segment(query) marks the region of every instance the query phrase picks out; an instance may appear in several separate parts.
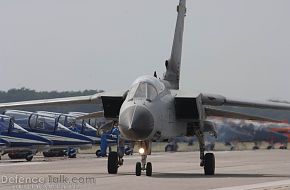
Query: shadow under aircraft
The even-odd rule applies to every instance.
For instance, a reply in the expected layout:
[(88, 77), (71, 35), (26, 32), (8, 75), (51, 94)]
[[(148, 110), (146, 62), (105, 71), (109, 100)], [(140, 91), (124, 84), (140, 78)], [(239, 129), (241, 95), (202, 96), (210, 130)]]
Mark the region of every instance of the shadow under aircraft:
[(1, 151), (1, 155), (9, 154), (8, 155), (10, 159), (25, 159), (30, 162), (33, 158), (33, 157), (37, 152), (41, 152), (49, 150), (49, 145), (53, 144), (52, 143), (52, 142), (46, 138), (35, 134), (33, 134), (24, 129), (15, 123), (11, 117), (4, 115), (0, 115), (0, 134)]
[(36, 113), (24, 111), (16, 110), (8, 110), (3, 113), (6, 115), (13, 117), (16, 123), (28, 131), (46, 138), (53, 142), (53, 144), (49, 151), (42, 152), (45, 157), (52, 157), (63, 156), (67, 155), (70, 158), (76, 158), (76, 149), (79, 148), (85, 149), (87, 148), (91, 148), (92, 144), (91, 139), (83, 135), (74, 132), (70, 130), (58, 122), (54, 117), (50, 117)]

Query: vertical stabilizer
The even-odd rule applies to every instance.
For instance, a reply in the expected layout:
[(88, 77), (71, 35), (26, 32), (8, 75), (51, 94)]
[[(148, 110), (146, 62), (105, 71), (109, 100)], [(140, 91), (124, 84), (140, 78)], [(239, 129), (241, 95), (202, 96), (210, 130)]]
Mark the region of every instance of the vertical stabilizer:
[(166, 70), (164, 77), (164, 80), (168, 81), (172, 89), (179, 89), (180, 69), (181, 60), (182, 48), (183, 37), (184, 25), (184, 20), (186, 13), (186, 0), (180, 0), (177, 10), (178, 14), (177, 19), (175, 31), (173, 43), (171, 55), (170, 59), (165, 62)]

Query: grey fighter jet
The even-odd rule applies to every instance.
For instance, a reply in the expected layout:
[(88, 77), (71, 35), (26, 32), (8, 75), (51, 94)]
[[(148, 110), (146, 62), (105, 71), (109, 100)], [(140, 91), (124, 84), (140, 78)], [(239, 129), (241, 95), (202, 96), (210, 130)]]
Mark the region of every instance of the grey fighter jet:
[[(136, 141), (140, 148), (141, 162), (137, 162), (135, 171), (137, 176), (141, 175), (142, 171), (146, 171), (147, 176), (152, 176), (152, 164), (146, 161), (147, 156), (151, 154), (151, 142), (157, 140), (163, 140), (178, 136), (196, 136), (200, 146), (200, 166), (204, 168), (205, 175), (214, 175), (215, 171), (215, 158), (213, 153), (205, 153), (204, 132), (205, 134), (204, 126), (208, 116), (213, 116), (268, 121), (273, 121), (273, 120), (261, 117), (227, 111), (215, 108), (222, 105), (267, 109), (290, 110), (290, 105), (276, 103), (247, 101), (232, 99), (219, 95), (211, 95), (203, 93), (192, 92), (186, 93), (179, 90), (180, 70), (181, 62), (184, 21), (186, 14), (186, 0), (180, 0), (177, 9), (177, 19), (171, 55), (169, 59), (165, 61), (166, 70), (163, 79), (158, 79), (156, 73), (152, 76), (142, 76), (136, 79), (128, 89), (118, 93), (106, 92), (88, 96), (54, 99), (6, 103), (0, 104), (0, 108), (6, 108), (6, 109), (37, 106), (65, 105), (85, 103), (90, 103), (97, 104), (102, 103), (105, 117), (114, 120), (119, 123), (120, 134), (122, 138), (127, 140)], [(119, 167), (123, 165), (123, 145), (121, 138), (117, 152), (111, 152), (108, 157), (108, 164), (107, 168), (109, 174), (117, 174)]]

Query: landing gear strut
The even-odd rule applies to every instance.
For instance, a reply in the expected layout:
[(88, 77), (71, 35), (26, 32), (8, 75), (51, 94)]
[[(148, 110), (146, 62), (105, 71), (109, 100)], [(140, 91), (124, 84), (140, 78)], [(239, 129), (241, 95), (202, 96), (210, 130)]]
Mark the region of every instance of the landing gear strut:
[(152, 176), (152, 164), (153, 163), (145, 161), (147, 160), (147, 155), (150, 155), (151, 153), (151, 142), (149, 141), (142, 141), (144, 142), (139, 142), (138, 144), (140, 148), (139, 149), (139, 154), (141, 154), (141, 162), (137, 162), (136, 165), (135, 172), (136, 176), (141, 176), (142, 171), (146, 171), (146, 176)]
[(196, 128), (194, 128), (194, 133), (197, 137), (199, 142), (200, 154), (200, 161), (201, 159), (200, 166), (203, 167), (204, 167), (204, 174), (207, 175), (214, 175), (215, 173), (215, 157), (213, 153), (208, 153), (204, 154), (205, 148), (204, 134), (200, 127)]

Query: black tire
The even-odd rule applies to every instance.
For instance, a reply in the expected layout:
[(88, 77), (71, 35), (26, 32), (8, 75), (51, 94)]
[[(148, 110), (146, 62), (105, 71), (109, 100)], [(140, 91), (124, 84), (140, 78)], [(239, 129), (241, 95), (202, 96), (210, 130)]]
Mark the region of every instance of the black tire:
[(273, 146), (271, 145), (270, 144), (267, 148), (268, 150), (273, 149)]
[(255, 146), (251, 149), (256, 150), (260, 149), (259, 148), (258, 146)]
[(207, 153), (206, 155), (205, 153), (204, 162), (204, 171), (205, 175), (214, 175), (215, 173), (215, 157), (213, 153)]
[(172, 152), (173, 150), (173, 149), (172, 145), (167, 145), (165, 148), (165, 152)]
[(125, 155), (126, 155), (129, 156), (127, 155), (132, 155), (132, 151), (131, 148), (127, 147), (125, 149)]
[(70, 158), (76, 158), (76, 153), (69, 153), (68, 156)]
[(108, 158), (108, 163), (107, 167), (109, 175), (110, 174), (117, 174), (118, 170), (118, 153), (116, 152), (110, 152)]
[(103, 156), (101, 154), (101, 150), (97, 150), (96, 152), (96, 156), (99, 157)]
[(152, 163), (150, 162), (148, 162), (146, 166), (146, 176), (152, 176)]
[(26, 160), (29, 162), (31, 162), (33, 158), (33, 155), (30, 154), (26, 156)]
[(136, 176), (141, 176), (142, 168), (141, 164), (142, 163), (138, 162), (137, 161), (136, 166), (135, 172)]

